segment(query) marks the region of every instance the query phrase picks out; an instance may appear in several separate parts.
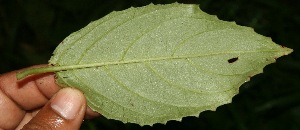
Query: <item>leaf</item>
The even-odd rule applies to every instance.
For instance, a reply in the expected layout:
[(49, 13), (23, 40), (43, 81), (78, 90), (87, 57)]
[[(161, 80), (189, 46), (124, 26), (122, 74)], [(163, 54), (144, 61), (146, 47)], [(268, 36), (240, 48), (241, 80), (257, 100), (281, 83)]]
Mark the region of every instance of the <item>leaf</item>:
[(49, 62), (49, 67), (33, 69), (17, 74), (19, 79), (31, 74), (50, 72), (56, 72), (57, 83), (64, 87), (75, 87), (84, 93), (91, 108), (108, 118), (144, 125), (151, 125), (155, 123), (165, 123), (169, 120), (180, 120), (186, 116), (198, 116), (200, 112), (207, 110), (214, 110), (221, 105), (230, 103), (233, 96), (237, 94), (241, 85), (249, 80), (251, 76), (262, 72), (264, 66), (273, 62), (279, 57), (289, 54), (293, 50), (274, 44), (271, 39), (255, 33), (252, 28), (239, 26), (232, 22), (219, 21), (216, 16), (209, 15), (201, 11), (197, 5), (175, 3), (166, 5), (150, 5), (138, 8), (130, 8), (123, 11), (113, 12), (101, 19), (91, 23), (84, 28), (72, 34), (62, 41), (55, 51)]

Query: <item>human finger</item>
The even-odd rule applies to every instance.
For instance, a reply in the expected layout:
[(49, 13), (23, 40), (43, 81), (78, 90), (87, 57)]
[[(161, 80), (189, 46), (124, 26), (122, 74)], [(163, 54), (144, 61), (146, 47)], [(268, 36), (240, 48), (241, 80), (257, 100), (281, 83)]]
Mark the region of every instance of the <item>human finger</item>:
[[(21, 81), (17, 81), (16, 76), (16, 72), (20, 71), (22, 70), (17, 70), (19, 71), (14, 71), (3, 74), (0, 75), (0, 116), (1, 114), (0, 121), (0, 129), (12, 129), (16, 128), (23, 119), (28, 110), (32, 110), (40, 107), (46, 104), (47, 100), (60, 89), (54, 82), (54, 74), (52, 73), (43, 74), (32, 76)], [(33, 66), (36, 67), (45, 66), (44, 64), (39, 66)]]
[(84, 95), (79, 91), (75, 89), (70, 88), (66, 88), (61, 90), (50, 100), (50, 102), (45, 105), (32, 120), (23, 127), (24, 130), (40, 129), (47, 130), (74, 130), (79, 129), (84, 117), (86, 110), (86, 101)]
[[(40, 74), (29, 76), (22, 80), (17, 80), (16, 77), (16, 73), (20, 71), (25, 70), (23, 69), (15, 71), (0, 75), (0, 85), (2, 92), (24, 110), (29, 110), (43, 106), (60, 88), (55, 82), (54, 73), (48, 73)], [(45, 66), (47, 65), (36, 65), (38, 66), (33, 66), (28, 68), (33, 68)]]

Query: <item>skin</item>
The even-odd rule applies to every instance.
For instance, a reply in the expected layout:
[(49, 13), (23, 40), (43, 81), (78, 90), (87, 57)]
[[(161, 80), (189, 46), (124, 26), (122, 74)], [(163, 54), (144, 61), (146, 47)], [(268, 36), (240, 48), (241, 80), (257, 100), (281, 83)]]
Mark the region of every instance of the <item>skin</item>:
[[(2, 74), (0, 76), (0, 130), (4, 129), (5, 130), (22, 129), (27, 130), (38, 129), (49, 130), (47, 129), (56, 130), (65, 130), (70, 129), (74, 130), (79, 129), (82, 123), (84, 118), (92, 118), (100, 115), (98, 113), (94, 112), (86, 105), (86, 101), (84, 95), (79, 91), (75, 89), (71, 88), (65, 88), (61, 89), (55, 82), (55, 75), (51, 73), (40, 74), (27, 77), (25, 79), (18, 81), (16, 78), (16, 73), (25, 69), (22, 69)], [(72, 111), (76, 111), (75, 114), (64, 115), (62, 110)], [(55, 109), (56, 104), (60, 104), (60, 107), (69, 109)], [(44, 65), (39, 65), (37, 66), (33, 66), (28, 68), (46, 66)]]

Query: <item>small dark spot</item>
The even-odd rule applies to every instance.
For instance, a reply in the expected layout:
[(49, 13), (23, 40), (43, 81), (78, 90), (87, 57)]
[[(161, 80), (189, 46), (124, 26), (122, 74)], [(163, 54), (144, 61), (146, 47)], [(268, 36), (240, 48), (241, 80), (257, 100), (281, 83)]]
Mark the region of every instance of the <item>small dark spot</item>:
[(270, 60), (267, 58), (265, 58), (265, 61), (268, 62)]
[(228, 59), (228, 63), (233, 63), (237, 61), (238, 59), (238, 57), (233, 57), (235, 58)]

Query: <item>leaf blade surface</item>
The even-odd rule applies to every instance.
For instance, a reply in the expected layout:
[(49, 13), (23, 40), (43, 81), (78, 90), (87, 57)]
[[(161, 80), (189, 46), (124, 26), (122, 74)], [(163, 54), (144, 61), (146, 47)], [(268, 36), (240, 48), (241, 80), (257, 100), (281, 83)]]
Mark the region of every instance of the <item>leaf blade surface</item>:
[(264, 66), (273, 62), (278, 57), (289, 54), (293, 50), (274, 44), (271, 39), (255, 33), (253, 29), (247, 27), (239, 26), (232, 22), (227, 22), (219, 20), (215, 17), (202, 12), (196, 5), (175, 4), (165, 5), (150, 5), (139, 8), (132, 8), (122, 11), (112, 13), (99, 20), (92, 22), (86, 27), (70, 35), (57, 47), (49, 62), (54, 67), (50, 67), (49, 71), (56, 71), (57, 83), (65, 87), (75, 87), (84, 93), (90, 107), (110, 119), (116, 119), (126, 122), (137, 123), (141, 125), (151, 125), (155, 123), (165, 123), (169, 120), (180, 120), (186, 116), (198, 116), (200, 112), (207, 110), (214, 110), (219, 106), (231, 102), (232, 97), (237, 94), (240, 85), (249, 80), (251, 76), (262, 72)]

